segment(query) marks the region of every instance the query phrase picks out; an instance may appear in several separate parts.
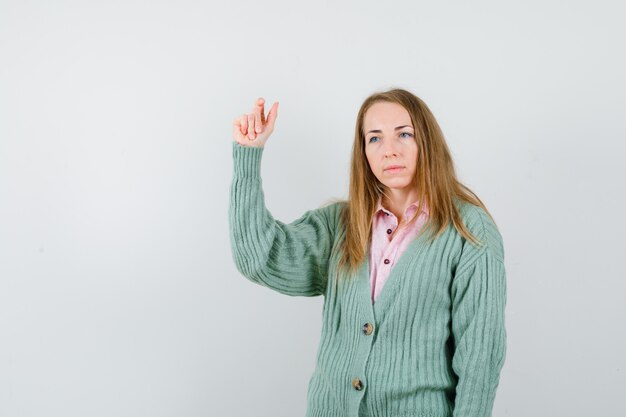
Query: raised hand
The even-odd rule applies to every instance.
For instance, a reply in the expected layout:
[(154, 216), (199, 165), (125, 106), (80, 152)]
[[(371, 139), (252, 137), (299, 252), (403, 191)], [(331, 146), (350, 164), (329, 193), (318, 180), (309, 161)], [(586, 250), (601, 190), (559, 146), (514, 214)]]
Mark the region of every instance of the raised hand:
[(251, 113), (243, 115), (234, 119), (233, 124), (233, 139), (241, 145), (246, 146), (263, 147), (265, 143), (273, 131), (279, 103), (275, 102), (272, 106), (266, 118), (264, 112), (264, 107), (265, 101), (261, 96), (256, 102), (252, 109)]

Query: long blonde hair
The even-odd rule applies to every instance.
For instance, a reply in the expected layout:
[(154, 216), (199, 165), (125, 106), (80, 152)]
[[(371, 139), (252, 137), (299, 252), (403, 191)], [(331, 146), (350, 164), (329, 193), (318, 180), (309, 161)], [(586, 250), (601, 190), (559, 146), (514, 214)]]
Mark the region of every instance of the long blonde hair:
[(386, 195), (386, 187), (376, 178), (369, 165), (365, 152), (364, 115), (375, 102), (390, 102), (400, 104), (408, 111), (415, 131), (414, 137), (418, 146), (417, 166), (414, 181), (417, 189), (419, 204), (416, 214), (409, 222), (414, 222), (426, 203), (428, 210), (428, 220), (418, 234), (430, 231), (430, 237), (433, 241), (452, 223), (460, 235), (477, 245), (482, 243), (466, 228), (460, 216), (456, 200), (464, 201), (481, 207), (494, 220), (480, 199), (467, 187), (458, 180), (452, 158), (441, 129), (429, 108), (421, 99), (410, 92), (399, 88), (386, 91), (376, 92), (365, 99), (358, 113), (355, 130), (350, 172), (349, 196), (342, 213), (340, 227), (345, 228), (345, 237), (340, 246), (339, 270), (348, 269), (346, 276), (350, 276), (364, 260), (371, 237), (373, 217), (379, 197)]

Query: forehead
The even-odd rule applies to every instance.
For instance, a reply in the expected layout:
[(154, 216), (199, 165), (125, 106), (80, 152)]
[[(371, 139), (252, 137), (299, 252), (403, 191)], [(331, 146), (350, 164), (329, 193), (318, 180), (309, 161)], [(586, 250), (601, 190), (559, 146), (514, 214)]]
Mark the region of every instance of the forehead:
[(399, 104), (391, 102), (376, 102), (366, 112), (364, 116), (364, 124), (365, 130), (373, 129), (386, 126), (392, 128), (401, 125), (407, 125), (412, 126), (411, 118), (407, 110)]

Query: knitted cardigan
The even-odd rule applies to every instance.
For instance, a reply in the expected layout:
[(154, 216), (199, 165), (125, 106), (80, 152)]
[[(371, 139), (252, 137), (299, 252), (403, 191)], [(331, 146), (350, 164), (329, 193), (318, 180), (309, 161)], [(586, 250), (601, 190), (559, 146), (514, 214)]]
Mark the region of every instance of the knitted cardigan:
[(426, 240), (427, 234), (422, 234), (410, 243), (394, 267), (377, 301), (372, 305), (369, 278), (369, 252), (356, 273), (347, 280), (334, 279), (339, 255), (339, 244), (346, 234), (339, 220), (346, 203), (337, 202), (307, 212), (288, 225), (274, 218), (265, 206), (260, 170), (263, 147), (249, 147), (233, 142), (234, 171), (230, 191), (229, 223), (231, 248), (235, 266), (245, 277), (253, 282), (289, 296), (324, 296), (321, 337), (314, 371), (308, 382), (306, 417), (486, 417), (491, 415), (500, 373), (505, 360), (506, 342), (505, 318), (506, 284), (503, 241), (498, 229), (483, 209), (464, 202), (459, 203), (459, 210), (466, 226), (484, 245), (478, 246), (463, 238), (451, 224), (434, 242)]

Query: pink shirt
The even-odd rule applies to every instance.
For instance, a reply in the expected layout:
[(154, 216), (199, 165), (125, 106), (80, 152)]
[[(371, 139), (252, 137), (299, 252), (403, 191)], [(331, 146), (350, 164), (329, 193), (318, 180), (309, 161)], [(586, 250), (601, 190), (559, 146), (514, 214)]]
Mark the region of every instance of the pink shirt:
[[(427, 207), (410, 227), (403, 227), (390, 238), (398, 226), (398, 219), (394, 214), (382, 206), (382, 198), (379, 198), (376, 211), (374, 215), (372, 229), (372, 240), (370, 248), (370, 280), (372, 292), (372, 304), (378, 297), (389, 275), (391, 270), (406, 248), (414, 239), (421, 228), (425, 224), (428, 214)], [(418, 200), (407, 207), (404, 214), (404, 222), (408, 221), (416, 213)]]

